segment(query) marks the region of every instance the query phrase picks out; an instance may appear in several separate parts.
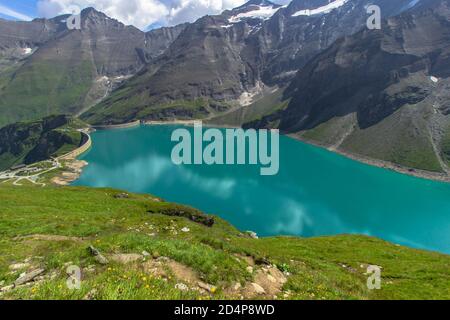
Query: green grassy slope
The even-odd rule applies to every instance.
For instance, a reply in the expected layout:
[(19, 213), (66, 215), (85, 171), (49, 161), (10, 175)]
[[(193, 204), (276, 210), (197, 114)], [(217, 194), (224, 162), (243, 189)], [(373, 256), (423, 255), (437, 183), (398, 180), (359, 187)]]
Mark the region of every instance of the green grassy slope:
[(283, 95), (284, 89), (279, 89), (273, 92), (265, 94), (262, 98), (249, 105), (223, 115), (220, 115), (209, 120), (206, 123), (225, 126), (240, 126), (246, 123), (256, 121), (270, 114), (286, 107), (289, 103), (289, 99), (284, 99)]
[(437, 172), (443, 172), (443, 169), (432, 146), (432, 138), (429, 128), (427, 110), (419, 111), (418, 109), (419, 116), (412, 114), (413, 107), (409, 106), (400, 110), (391, 116), (385, 119), (376, 125), (366, 129), (357, 129), (345, 140), (342, 146), (344, 150), (378, 159), (385, 160), (411, 168), (420, 169)]
[[(200, 119), (212, 114), (219, 113), (230, 108), (230, 104), (225, 102), (218, 101), (207, 97), (179, 99), (171, 98), (164, 99), (164, 92), (168, 95), (167, 90), (160, 83), (156, 88), (154, 83), (148, 84), (152, 81), (151, 72), (141, 73), (131, 79), (121, 87), (115, 90), (110, 96), (81, 115), (81, 119), (91, 124), (120, 124), (130, 122), (137, 120), (167, 120)], [(161, 95), (148, 92), (150, 86), (153, 91), (161, 90)]]
[(130, 122), (137, 120), (167, 120), (200, 119), (204, 118), (213, 112), (218, 111), (211, 108), (211, 103), (218, 109), (223, 108), (225, 109), (229, 107), (224, 103), (212, 102), (208, 99), (201, 98), (193, 100), (176, 100), (169, 102), (159, 102), (148, 98), (148, 94), (136, 92), (132, 88), (127, 87), (118, 89), (113, 95), (92, 108), (81, 116), (82, 120), (94, 125), (105, 124), (120, 124)]
[(65, 116), (51, 116), (39, 121), (17, 123), (4, 127), (0, 129), (0, 170), (5, 170), (15, 165), (24, 164), (30, 164), (65, 154), (79, 147), (82, 142), (82, 134), (75, 130), (85, 126), (81, 121)]
[(448, 127), (445, 133), (441, 145), (442, 143), (442, 147), (443, 156), (444, 160), (450, 165), (450, 126)]
[[(130, 195), (126, 197), (116, 197), (121, 192), (109, 189), (16, 187), (0, 183), (0, 196), (2, 203), (0, 210), (0, 283), (6, 286), (12, 283), (26, 267), (11, 272), (11, 265), (24, 261), (45, 270), (44, 276), (39, 282), (2, 293), (0, 298), (11, 299), (154, 299), (205, 299), (238, 298), (227, 291), (230, 286), (256, 281), (253, 274), (248, 271), (247, 259), (256, 260), (255, 271), (264, 267), (261, 263), (275, 264), (289, 276), (277, 297), (283, 299), (450, 299), (450, 256), (400, 247), (377, 239), (361, 236), (343, 236), (306, 239), (284, 237), (261, 239), (252, 239), (218, 218), (212, 228), (182, 218), (164, 215), (169, 212), (194, 212), (190, 209), (163, 202), (147, 195)], [(170, 274), (165, 277), (153, 273), (144, 266), (159, 257), (165, 257), (195, 272), (201, 280), (216, 288), (207, 293), (196, 290), (178, 290), (177, 284), (186, 280)], [(109, 265), (101, 265), (86, 251), (89, 245), (95, 246), (103, 255), (140, 253), (145, 250), (150, 254), (146, 262), (140, 261), (126, 265), (110, 261)], [(383, 267), (381, 290), (369, 291), (366, 286), (366, 267), (369, 263)], [(83, 269), (82, 289), (73, 291), (66, 288), (66, 265), (77, 265)], [(61, 238), (44, 238), (53, 235)], [(180, 232), (187, 227), (189, 232)]]
[(85, 97), (91, 87), (93, 76), (92, 64), (88, 61), (80, 60), (68, 64), (66, 58), (61, 61), (35, 58), (28, 62), (14, 73), (3, 75), (0, 81), (0, 126), (19, 121), (24, 121), (42, 118), (51, 114), (70, 113), (75, 113), (83, 107)]

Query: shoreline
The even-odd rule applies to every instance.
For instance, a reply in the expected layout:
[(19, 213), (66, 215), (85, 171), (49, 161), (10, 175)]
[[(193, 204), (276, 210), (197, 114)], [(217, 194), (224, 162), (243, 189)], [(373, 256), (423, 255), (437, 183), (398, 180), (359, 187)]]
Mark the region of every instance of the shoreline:
[(127, 123), (112, 125), (92, 125), (91, 128), (93, 128), (95, 130), (108, 130), (121, 129), (137, 127), (138, 126), (142, 124), (141, 120), (137, 120), (132, 122)]
[[(324, 149), (328, 151), (345, 157), (352, 160), (371, 166), (388, 170), (408, 176), (437, 182), (450, 183), (450, 177), (444, 173), (433, 172), (404, 166), (387, 161), (367, 157), (355, 154), (338, 149), (333, 149), (328, 146), (313, 141), (307, 140), (295, 134), (280, 133), (283, 135), (298, 141)], [(198, 119), (194, 120), (183, 120), (161, 121), (149, 121), (137, 120), (133, 122), (120, 125), (104, 126), (93, 126), (94, 129), (103, 130), (112, 130), (116, 129), (137, 127), (139, 125), (151, 126), (170, 125), (179, 125), (192, 126), (197, 122), (201, 122), (205, 119)], [(228, 128), (240, 128), (240, 126), (224, 125), (220, 125), (209, 122), (207, 123), (202, 123), (203, 127)]]
[(76, 149), (64, 155), (57, 158), (58, 161), (66, 161), (64, 166), (64, 170), (58, 175), (52, 178), (51, 181), (54, 184), (58, 186), (66, 186), (79, 179), (82, 173), (84, 167), (86, 167), (89, 163), (85, 161), (76, 159), (80, 156), (91, 149), (93, 144), (92, 139), (89, 133), (91, 128), (79, 131), (88, 138), (83, 145)]
[(202, 122), (201, 118), (200, 120), (182, 120), (162, 121), (142, 121), (141, 124), (147, 126), (152, 126), (171, 125), (176, 125), (193, 126), (195, 123)]
[(412, 177), (423, 179), (430, 181), (450, 183), (450, 176), (446, 175), (445, 173), (441, 173), (412, 168), (393, 163), (388, 161), (371, 158), (360, 155), (355, 154), (338, 149), (333, 149), (328, 146), (319, 143), (304, 139), (294, 134), (282, 134), (284, 135), (298, 141), (321, 148), (333, 153), (343, 156), (347, 158), (370, 166), (384, 169)]

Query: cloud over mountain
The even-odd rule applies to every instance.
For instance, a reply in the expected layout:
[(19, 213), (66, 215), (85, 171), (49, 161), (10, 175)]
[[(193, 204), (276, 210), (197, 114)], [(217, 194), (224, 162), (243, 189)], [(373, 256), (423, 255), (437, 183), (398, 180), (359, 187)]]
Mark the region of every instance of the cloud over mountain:
[[(150, 25), (161, 25), (163, 26), (174, 25), (185, 22), (191, 22), (207, 14), (216, 14), (228, 9), (244, 4), (247, 0), (38, 0), (38, 15), (46, 17), (51, 17), (60, 14), (73, 12), (74, 8), (82, 9), (91, 6), (102, 12), (127, 24), (143, 29)], [(282, 0), (276, 2), (287, 2)]]

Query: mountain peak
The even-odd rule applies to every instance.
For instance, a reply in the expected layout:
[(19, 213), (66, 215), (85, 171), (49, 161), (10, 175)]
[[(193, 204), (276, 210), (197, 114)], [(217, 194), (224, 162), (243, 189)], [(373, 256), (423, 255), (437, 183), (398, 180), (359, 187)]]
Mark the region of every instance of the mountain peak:
[(108, 16), (92, 7), (87, 7), (81, 11), (81, 16), (84, 18), (103, 18), (101, 19), (109, 18)]
[(265, 7), (272, 6), (280, 6), (282, 5), (278, 5), (268, 0), (251, 0), (249, 1), (243, 5), (235, 9), (240, 9), (245, 8), (251, 6), (260, 6)]
[(232, 10), (227, 12), (229, 15), (229, 23), (237, 23), (249, 19), (253, 19), (266, 20), (272, 17), (282, 6), (274, 3), (268, 0), (250, 0), (245, 4)]

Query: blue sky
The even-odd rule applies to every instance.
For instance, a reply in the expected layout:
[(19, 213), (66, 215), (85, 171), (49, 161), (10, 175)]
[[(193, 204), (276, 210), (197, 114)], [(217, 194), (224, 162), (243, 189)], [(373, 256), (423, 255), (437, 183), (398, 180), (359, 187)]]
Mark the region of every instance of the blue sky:
[[(0, 0), (0, 17), (5, 18), (15, 18), (21, 20), (23, 20), (19, 18), (31, 18), (37, 16), (37, 5), (36, 7), (37, 0)], [(11, 15), (6, 15), (5, 13), (9, 13)]]
[[(8, 19), (25, 20), (29, 20), (36, 17), (52, 17), (60, 14), (73, 12), (74, 8), (82, 9), (86, 7), (91, 6), (126, 24), (131, 24), (143, 29), (150, 25), (159, 25), (163, 26), (179, 24), (187, 21), (191, 22), (204, 15), (209, 14), (216, 14), (223, 11), (240, 5), (246, 2), (246, 0), (0, 0), (0, 17)], [(274, 0), (273, 2), (284, 4), (290, 0)]]

